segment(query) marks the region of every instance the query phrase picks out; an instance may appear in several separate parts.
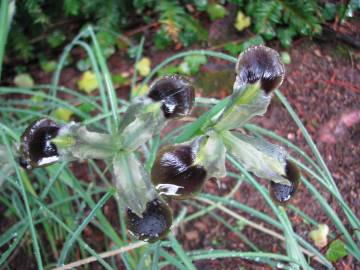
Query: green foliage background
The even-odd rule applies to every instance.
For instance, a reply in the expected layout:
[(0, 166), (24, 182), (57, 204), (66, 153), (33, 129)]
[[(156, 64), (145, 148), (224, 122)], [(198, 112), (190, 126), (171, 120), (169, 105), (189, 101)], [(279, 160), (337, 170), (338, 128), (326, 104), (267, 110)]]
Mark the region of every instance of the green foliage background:
[(347, 5), (327, 1), (305, 0), (258, 0), (254, 1), (244, 0), (213, 1), (207, 0), (139, 0), (127, 1), (109, 0), (105, 1), (99, 0), (59, 0), (55, 1), (35, 0), (25, 0), (16, 2), (16, 13), (9, 39), (8, 54), (19, 56), (24, 60), (31, 60), (48, 47), (53, 48), (61, 46), (69, 37), (67, 32), (61, 29), (63, 25), (74, 23), (80, 27), (87, 23), (92, 23), (100, 27), (117, 31), (137, 27), (158, 21), (161, 25), (154, 37), (154, 44), (159, 49), (163, 49), (177, 41), (187, 47), (193, 43), (207, 40), (207, 32), (205, 28), (196, 17), (214, 20), (226, 16), (229, 5), (233, 5), (251, 18), (253, 31), (267, 40), (278, 38), (284, 47), (290, 46), (293, 38), (299, 35), (311, 36), (321, 32), (321, 24), (327, 20), (333, 20), (336, 14), (342, 20), (360, 8), (360, 0), (350, 0)]

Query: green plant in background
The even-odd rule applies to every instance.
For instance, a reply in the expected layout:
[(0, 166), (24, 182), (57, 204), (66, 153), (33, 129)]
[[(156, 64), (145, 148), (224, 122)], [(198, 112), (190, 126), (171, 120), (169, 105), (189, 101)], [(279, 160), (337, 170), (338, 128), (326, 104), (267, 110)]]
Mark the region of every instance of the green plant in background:
[(260, 0), (254, 1), (248, 1), (229, 1), (238, 5), (247, 15), (251, 17), (252, 27), (255, 33), (260, 35), (267, 40), (278, 38), (282, 46), (286, 47), (290, 47), (294, 37), (299, 36), (313, 36), (321, 32), (322, 24), (326, 21), (333, 21), (337, 12), (342, 22), (347, 15), (351, 17), (353, 13), (360, 8), (360, 4), (355, 0), (350, 1), (345, 5), (340, 3), (336, 4), (330, 2), (320, 3), (319, 1), (311, 0), (291, 1), (293, 0), (277, 1), (278, 0), (264, 1)]
[[(211, 20), (221, 19), (229, 15), (228, 3), (234, 4), (238, 9), (236, 21), (233, 26), (240, 31), (250, 25), (254, 32), (266, 40), (278, 38), (284, 47), (289, 47), (296, 36), (312, 36), (320, 32), (322, 23), (333, 20), (337, 14), (342, 23), (346, 17), (351, 17), (360, 7), (357, 0), (348, 1), (347, 4), (324, 1), (306, 0), (297, 1), (289, 0), (280, 1), (276, 0), (267, 1), (263, 0), (250, 1), (244, 0), (229, 0), (222, 4), (215, 1), (205, 1), (191, 0), (185, 1), (153, 0), (145, 1), (141, 0), (125, 1), (110, 0), (105, 2), (98, 0), (87, 1), (83, 0), (61, 0), (49, 5), (44, 0), (25, 0), (23, 4), (17, 6), (13, 26), (10, 35), (7, 53), (11, 56), (27, 60), (38, 58), (48, 47), (55, 48), (64, 45), (67, 36), (69, 40), (68, 27), (80, 28), (83, 21), (94, 23), (101, 29), (123, 30), (134, 25), (142, 25), (158, 22), (160, 26), (156, 30), (153, 40), (156, 48), (163, 49), (175, 44), (181, 44), (186, 47), (196, 42), (207, 41), (207, 31), (197, 17), (204, 13)], [(116, 47), (123, 48), (122, 42), (117, 42), (115, 37), (107, 33), (99, 32), (98, 37), (103, 46), (106, 56), (112, 54)]]
[(200, 22), (186, 13), (185, 9), (178, 4), (177, 1), (171, 1), (163, 0), (158, 2), (158, 5), (155, 6), (155, 10), (160, 13), (159, 20), (161, 26), (157, 33), (155, 37), (154, 43), (159, 49), (163, 49), (169, 45), (173, 42), (178, 43), (182, 43), (186, 47), (193, 43), (197, 41), (203, 41), (207, 39), (207, 32), (200, 24)]

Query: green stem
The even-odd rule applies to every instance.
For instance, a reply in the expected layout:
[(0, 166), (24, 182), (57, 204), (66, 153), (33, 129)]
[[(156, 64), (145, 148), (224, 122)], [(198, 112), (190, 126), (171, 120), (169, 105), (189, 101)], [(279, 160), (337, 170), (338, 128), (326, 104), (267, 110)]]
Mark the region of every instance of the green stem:
[(15, 8), (15, 1), (9, 0), (3, 0), (1, 1), (0, 10), (0, 82), (1, 80), (2, 66), (5, 50), (8, 34), (13, 14), (14, 14)]

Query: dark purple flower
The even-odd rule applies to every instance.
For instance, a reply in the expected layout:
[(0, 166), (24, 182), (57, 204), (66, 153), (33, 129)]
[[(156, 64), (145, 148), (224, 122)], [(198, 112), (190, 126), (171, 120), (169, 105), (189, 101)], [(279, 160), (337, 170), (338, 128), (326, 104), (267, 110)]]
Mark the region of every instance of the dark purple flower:
[(236, 73), (238, 74), (241, 84), (245, 84), (249, 83), (253, 84), (260, 80), (262, 90), (268, 93), (279, 87), (282, 83), (284, 78), (285, 72), (284, 65), (281, 60), (279, 54), (274, 50), (265, 46), (260, 45), (249, 48), (239, 55), (238, 61), (236, 67)]
[(184, 77), (177, 75), (173, 75), (171, 76), (166, 76), (158, 80), (151, 84), (148, 97), (155, 101), (162, 101), (162, 108), (165, 118), (171, 118), (183, 116), (190, 114), (194, 101), (195, 97), (194, 88), (190, 82)]
[(206, 179), (207, 173), (204, 167), (194, 164), (196, 156), (192, 145), (180, 144), (182, 145), (173, 145), (162, 148), (158, 153), (151, 172), (151, 178), (152, 182), (159, 192), (171, 197), (175, 199), (185, 199), (191, 197), (200, 191), (203, 186)]
[(131, 209), (127, 209), (126, 214), (126, 222), (128, 230), (140, 240), (150, 242), (154, 242), (163, 238), (167, 235), (170, 230), (172, 223), (172, 212), (168, 204), (161, 199), (157, 198), (147, 203), (146, 208), (141, 217), (134, 213)]
[(285, 172), (286, 170), (286, 175), (285, 177), (289, 180), (291, 184), (290, 186), (273, 182), (270, 183), (270, 185), (269, 189), (270, 195), (275, 202), (281, 204), (288, 203), (293, 197), (296, 193), (298, 189), (300, 181), (300, 172), (296, 165), (292, 162), (288, 160), (286, 161), (286, 165)]
[(21, 138), (20, 151), (21, 156), (19, 160), (21, 166), (25, 167), (27, 169), (31, 169), (36, 167), (49, 165), (57, 161), (58, 161), (59, 157), (56, 145), (50, 141), (57, 136), (60, 127), (53, 121), (49, 119), (44, 118), (34, 122), (26, 129)]

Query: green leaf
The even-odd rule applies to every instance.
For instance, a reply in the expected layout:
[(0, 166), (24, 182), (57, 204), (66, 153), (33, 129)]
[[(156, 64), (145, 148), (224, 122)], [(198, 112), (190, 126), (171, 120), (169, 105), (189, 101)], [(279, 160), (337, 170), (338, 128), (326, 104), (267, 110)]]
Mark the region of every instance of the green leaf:
[(349, 254), (347, 252), (344, 244), (341, 240), (337, 239), (330, 244), (329, 248), (325, 254), (326, 258), (333, 262), (336, 262), (343, 257)]
[(196, 7), (199, 11), (204, 11), (206, 9), (208, 2), (207, 0), (194, 0), (194, 3)]
[(129, 79), (124, 76), (121, 74), (114, 74), (116, 75), (112, 75), (112, 80), (115, 86), (117, 87), (122, 86), (129, 82)]
[(238, 231), (242, 231), (246, 226), (247, 225), (244, 221), (239, 219), (239, 220), (236, 221), (236, 227)]
[(262, 36), (267, 40), (272, 40), (274, 37), (275, 39), (276, 33), (273, 27), (269, 26), (265, 28), (264, 28), (262, 32), (261, 33)]
[(112, 158), (116, 152), (119, 147), (116, 138), (115, 138), (108, 134), (88, 131), (86, 127), (81, 125), (71, 122), (67, 124), (60, 128), (58, 134), (52, 141), (57, 147), (60, 155), (62, 159), (67, 160), (79, 160), (81, 161), (89, 159), (105, 159)]
[(291, 57), (289, 53), (284, 51), (285, 52), (281, 52), (281, 59), (284, 64), (290, 64), (291, 62)]
[(65, 108), (59, 108), (57, 109), (52, 113), (54, 117), (54, 118), (65, 121), (66, 122), (68, 122), (73, 114), (73, 112), (72, 111)]
[(89, 113), (95, 109), (94, 105), (90, 103), (83, 103), (79, 105), (78, 108), (81, 111), (85, 113)]
[(209, 4), (206, 10), (209, 15), (211, 20), (221, 19), (222, 18), (226, 15), (228, 14), (228, 12), (225, 7), (219, 4)]
[(236, 43), (232, 42), (228, 43), (224, 46), (224, 49), (228, 51), (231, 55), (236, 56), (248, 48), (252, 46), (264, 44), (264, 42), (263, 38), (259, 35), (255, 36), (242, 43)]
[(102, 48), (103, 47), (107, 47), (116, 45), (117, 39), (116, 41), (116, 36), (106, 31), (101, 31), (97, 33), (96, 36)]
[(171, 38), (167, 33), (164, 27), (161, 27), (156, 33), (154, 39), (154, 43), (156, 48), (160, 50), (163, 50), (170, 46), (173, 42)]
[(14, 84), (20, 87), (29, 88), (33, 87), (34, 85), (34, 81), (30, 74), (26, 73), (22, 73), (24, 74), (20, 74), (16, 76), (15, 76), (14, 80)]
[(183, 62), (180, 64), (179, 68), (179, 72), (183, 74), (190, 75), (196, 74), (199, 70), (201, 65), (206, 64), (207, 62), (207, 57), (203, 55), (196, 55), (192, 56), (189, 56), (185, 57)]
[(213, 119), (217, 121), (215, 126), (216, 130), (229, 130), (239, 128), (251, 120), (254, 116), (262, 116), (266, 111), (269, 104), (271, 100), (271, 96), (266, 94), (262, 91), (260, 87), (260, 83), (250, 84), (243, 86), (236, 82), (234, 85), (234, 91), (230, 98), (231, 98), (231, 101), (225, 109), (218, 119)]
[[(146, 143), (150, 138), (156, 134), (161, 131), (166, 123), (166, 120), (162, 112), (161, 107), (162, 102), (158, 102), (152, 103), (145, 104), (141, 103), (142, 106), (139, 108), (138, 104), (132, 104), (137, 108), (129, 108), (125, 114), (124, 119), (125, 117), (129, 118), (129, 122), (124, 128), (121, 133), (122, 141), (122, 149), (125, 149), (127, 151), (134, 151), (142, 145)], [(131, 112), (136, 114), (128, 116)]]
[(235, 42), (231, 42), (227, 43), (224, 47), (224, 51), (225, 50), (231, 54), (232, 56), (236, 56), (240, 53), (242, 49), (241, 49), (242, 47), (241, 43)]
[(245, 169), (253, 173), (257, 176), (261, 178), (273, 181), (280, 184), (289, 185), (289, 180), (288, 180), (282, 176), (286, 175), (285, 168), (286, 163), (285, 159), (286, 153), (283, 149), (264, 140), (242, 135), (240, 133), (227, 131), (223, 131), (222, 134), (227, 151), (231, 153), (240, 164), (244, 165)]
[(243, 30), (251, 25), (251, 21), (250, 17), (244, 16), (246, 15), (242, 12), (240, 10), (237, 14), (236, 20), (234, 25), (235, 27), (238, 31), (242, 31)]
[(282, 46), (283, 46), (286, 48), (290, 47), (292, 42), (292, 39), (296, 34), (295, 30), (293, 28), (289, 27), (290, 28), (286, 28), (278, 29), (277, 34), (278, 37)]
[(65, 0), (64, 3), (64, 9), (67, 15), (77, 16), (79, 12), (80, 6), (80, 1), (76, 0)]
[(150, 73), (151, 69), (151, 62), (149, 58), (145, 57), (144, 57), (136, 64), (136, 68), (140, 75), (144, 77), (146, 76)]
[(132, 46), (128, 48), (127, 52), (129, 57), (132, 58), (136, 58), (137, 53), (139, 49), (139, 46)]
[(55, 70), (57, 63), (56, 61), (52, 60), (49, 61), (45, 59), (44, 59), (40, 61), (40, 66), (42, 70), (46, 73), (51, 73)]
[(89, 71), (85, 71), (82, 75), (81, 79), (78, 81), (78, 85), (79, 89), (89, 94), (98, 88), (98, 84), (96, 76), (93, 72)]
[(226, 149), (222, 137), (217, 133), (212, 131), (207, 133), (204, 137), (198, 137), (201, 141), (198, 149), (194, 163), (202, 166), (206, 168), (207, 174), (208, 179), (213, 177), (218, 179), (226, 176), (226, 172), (225, 161)]
[(47, 37), (47, 41), (51, 48), (56, 48), (63, 44), (63, 43), (66, 39), (66, 37), (63, 32), (62, 32), (58, 30), (53, 32)]
[(164, 67), (159, 70), (157, 74), (158, 74), (159, 78), (160, 77), (167, 75), (173, 75), (178, 73), (179, 72), (179, 68), (176, 66), (170, 65), (168, 65)]
[(336, 5), (333, 3), (325, 3), (325, 6), (323, 12), (324, 19), (327, 21), (331, 21), (335, 18), (336, 14)]

